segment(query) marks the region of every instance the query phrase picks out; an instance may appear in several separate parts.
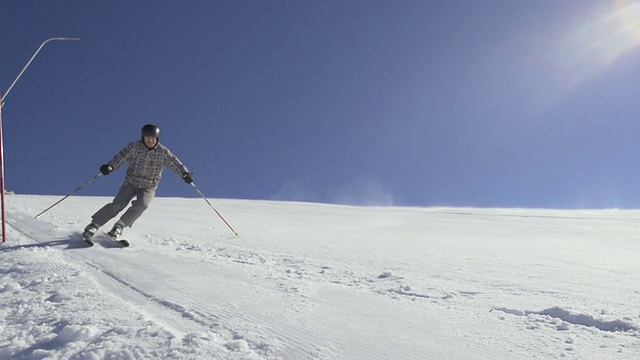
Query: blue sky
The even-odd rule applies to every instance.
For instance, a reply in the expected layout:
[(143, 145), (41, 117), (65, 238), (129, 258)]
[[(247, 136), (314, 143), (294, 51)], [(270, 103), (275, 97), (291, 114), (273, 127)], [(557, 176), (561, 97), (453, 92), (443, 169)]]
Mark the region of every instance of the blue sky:
[[(46, 45), (8, 96), (3, 111), (6, 188), (22, 194), (66, 194), (97, 173), (99, 166), (139, 135), (141, 125), (151, 122), (161, 126), (161, 140), (193, 171), (196, 184), (208, 197), (318, 201), (331, 203), (572, 208), (640, 207), (640, 170), (635, 162), (640, 151), (639, 84), (640, 3), (632, 1), (545, 0), (541, 1), (283, 1), (44, 1), (6, 0), (0, 7), (0, 88), (4, 93), (42, 41), (51, 37), (82, 37), (82, 41), (52, 42)], [(114, 195), (124, 176), (124, 168), (82, 189), (82, 195)], [(198, 196), (167, 168), (158, 192), (158, 196)]]

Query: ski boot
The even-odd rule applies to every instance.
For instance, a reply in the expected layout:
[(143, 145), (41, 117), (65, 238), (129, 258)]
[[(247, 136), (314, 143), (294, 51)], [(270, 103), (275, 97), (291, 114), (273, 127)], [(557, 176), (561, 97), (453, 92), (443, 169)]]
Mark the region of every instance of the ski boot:
[(129, 246), (129, 242), (123, 239), (118, 241), (118, 237), (122, 234), (124, 225), (119, 220), (107, 234), (111, 239), (118, 243), (123, 247), (127, 247)]
[(99, 227), (94, 223), (92, 222), (86, 226), (82, 234), (82, 238), (85, 242), (91, 246), (93, 245), (93, 241), (91, 239), (93, 236), (97, 231)]
[(114, 224), (113, 228), (108, 232), (108, 235), (115, 240), (121, 235), (123, 231), (123, 227), (121, 223), (117, 222), (119, 223)]

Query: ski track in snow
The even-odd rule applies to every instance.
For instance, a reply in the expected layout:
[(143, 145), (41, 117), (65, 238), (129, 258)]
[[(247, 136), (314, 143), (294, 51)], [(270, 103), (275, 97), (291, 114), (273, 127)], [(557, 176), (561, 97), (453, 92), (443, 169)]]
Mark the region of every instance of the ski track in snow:
[[(131, 290), (126, 298), (116, 299), (120, 303), (124, 303), (138, 312), (178, 334), (177, 327), (182, 330), (201, 327), (215, 333), (226, 341), (223, 346), (230, 351), (242, 350), (247, 357), (248, 349), (263, 358), (269, 358), (275, 351), (269, 343), (264, 342), (266, 334), (262, 333), (252, 334), (251, 339), (246, 339), (242, 332), (252, 332), (254, 329), (229, 328), (225, 325), (234, 322), (238, 319), (243, 323), (255, 324), (259, 322), (245, 314), (219, 304), (213, 305), (210, 299), (204, 299), (187, 304), (181, 305), (154, 295), (135, 284), (143, 284), (148, 283), (157, 284), (162, 282), (158, 272), (151, 272), (139, 271), (126, 274), (113, 270), (109, 270), (109, 263), (97, 265), (86, 260), (80, 255), (76, 255), (89, 270), (85, 272), (90, 273), (102, 287), (109, 290), (113, 294), (123, 294), (123, 289)], [(313, 338), (312, 334), (303, 327), (287, 327), (283, 325), (283, 328), (270, 329), (291, 347), (291, 353), (286, 354), (286, 358), (303, 358), (309, 356), (303, 352), (305, 348), (312, 349), (308, 352), (317, 354), (328, 352), (311, 344), (305, 344), (305, 339)], [(27, 236), (36, 243), (42, 243), (47, 237), (47, 233), (34, 231), (25, 231), (21, 228), (29, 228), (29, 222), (33, 230), (33, 223), (23, 218), (23, 223), (12, 224), (13, 227)], [(171, 310), (170, 312), (148, 309), (150, 305)], [(200, 266), (197, 272), (205, 272), (208, 270)], [(185, 337), (193, 337), (196, 332), (191, 332)], [(142, 265), (145, 261), (136, 256)], [(138, 256), (145, 249), (138, 249)], [(115, 245), (106, 242), (108, 248)], [(305, 337), (295, 336), (302, 333)], [(300, 353), (295, 349), (304, 349)], [(153, 254), (155, 258), (161, 254)], [(166, 316), (172, 313), (176, 316)], [(201, 309), (204, 305), (208, 309)], [(167, 259), (168, 262), (176, 259)], [(194, 327), (192, 323), (199, 325)], [(104, 241), (99, 244), (105, 245)], [(111, 254), (105, 253), (107, 257)]]
[[(561, 306), (543, 306), (535, 310), (517, 310), (518, 306), (532, 308), (522, 299), (525, 294), (539, 294), (545, 301), (566, 297), (561, 289), (547, 289), (544, 282), (521, 283), (504, 279), (489, 266), (483, 274), (470, 274), (442, 259), (436, 272), (421, 275), (406, 270), (417, 264), (391, 261), (349, 264), (324, 258), (295, 256), (284, 251), (256, 251), (226, 243), (222, 234), (216, 241), (194, 243), (189, 236), (149, 232), (128, 249), (112, 249), (119, 246), (98, 237), (95, 247), (85, 249), (76, 234), (67, 235), (50, 224), (18, 212), (10, 214), (10, 233), (26, 241), (2, 251), (20, 260), (0, 268), (3, 278), (0, 294), (27, 292), (40, 307), (27, 307), (23, 304), (6, 304), (2, 313), (8, 326), (17, 326), (21, 311), (42, 311), (41, 323), (23, 324), (26, 331), (0, 343), (0, 357), (98, 359), (186, 358), (261, 359), (424, 359), (503, 358), (530, 356), (533, 350), (538, 358), (581, 358), (580, 344), (598, 342), (600, 354), (607, 354), (616, 349), (616, 358), (636, 358), (640, 353), (640, 316), (636, 313), (613, 318), (606, 309), (595, 315), (577, 312)], [(544, 333), (540, 344), (526, 345), (515, 338), (511, 349), (503, 343), (500, 335), (488, 335), (470, 342), (460, 338), (460, 347), (433, 345), (452, 341), (441, 332), (460, 330), (473, 320), (457, 315), (470, 310), (481, 320), (493, 324), (497, 333), (515, 331)], [(325, 320), (311, 313), (347, 314), (362, 311), (353, 299), (368, 298), (374, 309), (386, 309), (397, 303), (396, 314), (363, 311), (362, 326), (388, 320), (393, 321), (393, 334), (378, 336), (374, 348), (370, 339), (357, 335), (358, 327), (333, 317)], [(415, 324), (410, 315), (427, 311), (450, 312), (452, 320), (433, 319), (432, 325)], [(90, 313), (97, 305), (117, 314), (94, 325)], [(38, 274), (31, 283), (17, 283), (6, 279), (46, 268), (46, 274)], [(411, 342), (416, 327), (429, 330)], [(528, 215), (513, 213), (498, 216), (529, 219)], [(472, 216), (465, 212), (442, 212), (447, 215)], [(65, 314), (76, 307), (81, 318)], [(78, 225), (81, 221), (70, 217), (69, 222)], [(128, 338), (142, 339), (131, 345)], [(406, 322), (397, 323), (398, 313)], [(69, 291), (59, 287), (71, 284)], [(468, 259), (476, 264), (485, 260)], [(492, 267), (501, 265), (492, 260)], [(514, 302), (504, 304), (508, 297)]]
[[(293, 325), (277, 318), (261, 316), (258, 312), (250, 314), (210, 298), (199, 298), (194, 293), (191, 301), (181, 304), (168, 300), (169, 296), (157, 296), (144, 288), (144, 284), (159, 284), (163, 282), (162, 270), (122, 272), (107, 262), (97, 264), (95, 258), (86, 259), (77, 253), (70, 257), (78, 260), (86, 269), (82, 272), (91, 276), (100, 287), (117, 296), (116, 301), (143, 315), (147, 319), (169, 330), (173, 337), (208, 339), (208, 335), (197, 335), (201, 332), (211, 332), (224, 341), (223, 347), (230, 351), (242, 351), (246, 357), (250, 353), (259, 358), (315, 359), (336, 358), (333, 349), (359, 348), (371, 360), (395, 359), (397, 355), (363, 351), (366, 347), (366, 338), (360, 344), (358, 339), (351, 339), (348, 344), (335, 338), (329, 340), (303, 325)], [(253, 288), (260, 286), (263, 280), (276, 280), (278, 289), (285, 294), (297, 294), (311, 276), (300, 261), (285, 257), (276, 261), (278, 265), (270, 272), (284, 274), (284, 276), (269, 276), (265, 279), (250, 281)], [(23, 215), (17, 215), (13, 217), (22, 220), (11, 223), (12, 227), (26, 236), (35, 244), (56, 245), (69, 243), (69, 238), (47, 241), (51, 236), (50, 230), (39, 231), (38, 227), (46, 228), (46, 224), (39, 224)], [(242, 253), (221, 251), (224, 258), (235, 263), (250, 265), (275, 262), (262, 255), (252, 252)], [(392, 294), (397, 292), (377, 289), (373, 286), (374, 280), (369, 277), (362, 278), (348, 274), (352, 278), (347, 281), (329, 280), (329, 283), (340, 284), (346, 283), (348, 287), (367, 288), (377, 294)], [(149, 263), (144, 260), (147, 250), (135, 248), (133, 257), (141, 264)], [(106, 248), (120, 248), (114, 244), (97, 236), (95, 248), (102, 246)], [(197, 272), (185, 278), (192, 278), (203, 272), (208, 273), (207, 263), (199, 263)], [(195, 258), (199, 258), (202, 250), (182, 244), (177, 249), (196, 251)], [(391, 280), (396, 278), (385, 274), (378, 277)], [(271, 324), (268, 328), (262, 329), (256, 324)], [(156, 262), (161, 254), (155, 253), (151, 255)], [(104, 259), (112, 257), (112, 253), (104, 252)], [(179, 258), (167, 258), (166, 262), (176, 262)], [(249, 297), (256, 295), (251, 291), (242, 295)], [(191, 269), (193, 264), (187, 264), (184, 268)], [(123, 297), (124, 290), (131, 290)], [(86, 247), (81, 243), (75, 247)], [(30, 348), (23, 351), (28, 354)], [(405, 357), (409, 359), (421, 357)], [(167, 312), (161, 309), (172, 310)]]

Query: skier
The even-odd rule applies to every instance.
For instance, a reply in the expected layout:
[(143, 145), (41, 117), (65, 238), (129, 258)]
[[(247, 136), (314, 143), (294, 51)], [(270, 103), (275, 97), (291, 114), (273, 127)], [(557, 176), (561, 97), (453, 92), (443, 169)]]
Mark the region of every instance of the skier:
[(188, 185), (193, 182), (192, 175), (186, 166), (166, 147), (159, 143), (160, 128), (154, 124), (145, 124), (141, 130), (141, 140), (132, 142), (123, 149), (109, 162), (100, 167), (100, 172), (104, 175), (108, 175), (126, 162), (130, 162), (124, 182), (112, 202), (105, 205), (92, 216), (92, 222), (86, 226), (82, 235), (85, 240), (89, 240), (100, 227), (119, 214), (129, 203), (135, 197), (130, 206), (107, 234), (115, 240), (121, 235), (125, 227), (131, 227), (147, 208), (154, 196), (160, 180), (163, 169), (168, 167), (178, 174)]

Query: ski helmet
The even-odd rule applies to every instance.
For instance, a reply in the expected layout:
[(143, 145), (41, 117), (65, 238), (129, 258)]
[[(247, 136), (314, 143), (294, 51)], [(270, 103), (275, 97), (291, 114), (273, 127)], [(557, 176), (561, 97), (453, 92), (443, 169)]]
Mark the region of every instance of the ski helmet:
[(154, 137), (159, 138), (160, 132), (160, 130), (158, 126), (154, 124), (147, 124), (142, 127), (141, 132), (141, 137), (144, 139), (145, 136), (150, 136)]

